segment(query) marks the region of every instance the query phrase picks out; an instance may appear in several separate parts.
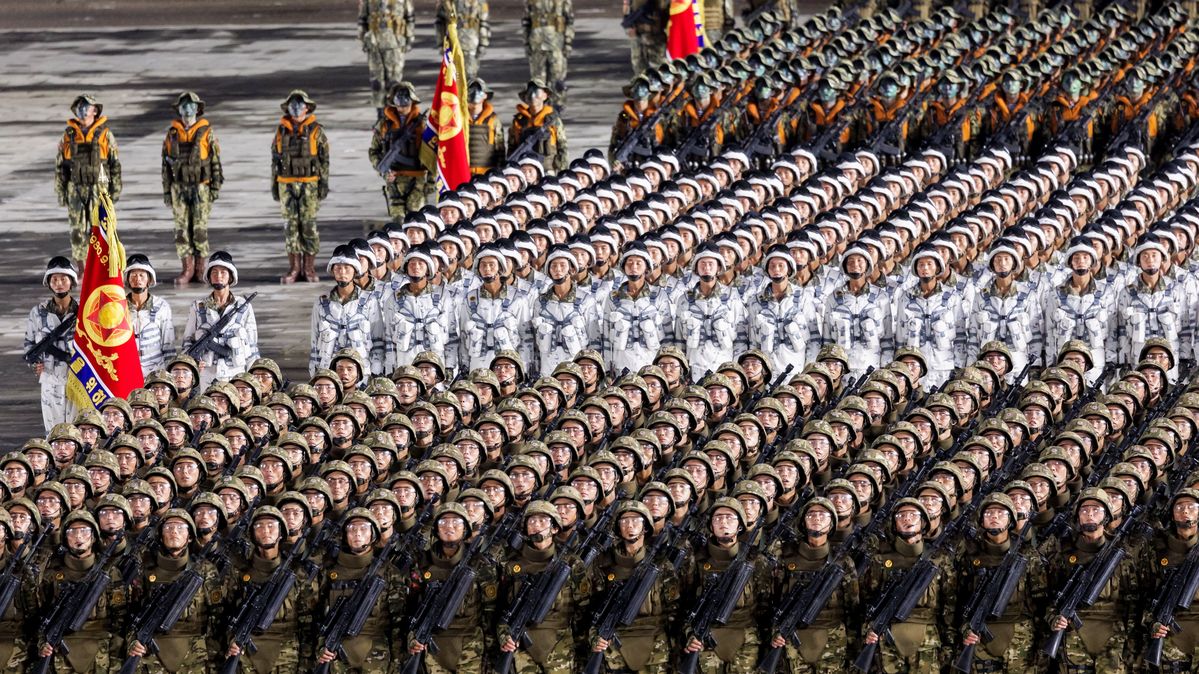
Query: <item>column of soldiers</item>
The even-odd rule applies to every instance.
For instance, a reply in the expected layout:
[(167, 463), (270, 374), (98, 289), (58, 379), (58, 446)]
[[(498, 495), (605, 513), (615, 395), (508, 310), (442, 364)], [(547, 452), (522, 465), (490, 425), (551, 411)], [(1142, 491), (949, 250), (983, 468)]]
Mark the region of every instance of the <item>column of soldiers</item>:
[[(1077, 124), (1022, 147), (1006, 126), (899, 156), (862, 146), (837, 113), (767, 162), (734, 133), (729, 148), (708, 148), (694, 171), (665, 149), (617, 172), (595, 151), (554, 176), (532, 158), (504, 166), (381, 232), (337, 247), (327, 267), (337, 285), (314, 303), (310, 381), (290, 384), (274, 360), (258, 357), (252, 308), (232, 293), (238, 271), (228, 253), (212, 253), (203, 271), (213, 293), (192, 308), (184, 350), (227, 310), (240, 318), (198, 357), (165, 354), (144, 388), (0, 456), (0, 533), (20, 589), (1, 615), (14, 639), (5, 661), (14, 672), (46, 660), (56, 671), (90, 672), (138, 656), (145, 671), (207, 671), (231, 658), (243, 668), (294, 671), (325, 663), (340, 671), (485, 671), (512, 652), (518, 671), (574, 671), (593, 659), (609, 670), (678, 671), (695, 658), (703, 671), (751, 672), (770, 655), (791, 672), (845, 669), (866, 650), (863, 670), (941, 672), (973, 645), (968, 671), (1194, 671), (1193, 618), (1175, 593), (1195, 571), (1199, 495), (1192, 440), (1199, 434), (1199, 391), (1192, 374), (1199, 142), (1167, 134), (1151, 153), (1146, 132), (1088, 139)], [(1043, 99), (1072, 66), (1090, 72), (1128, 27), (1141, 47), (1161, 36), (1155, 85), (1193, 64), (1196, 43), (1169, 11), (1136, 25), (1114, 13), (1028, 40), (1030, 54), (1073, 40), (1087, 46), (1036, 75)], [(881, 33), (931, 35), (899, 58), (974, 63), (949, 36), (955, 20), (895, 21)], [(827, 34), (829, 15), (802, 30), (820, 63), (854, 62), (874, 23), (842, 40)], [(707, 72), (665, 86), (729, 100), (756, 90), (762, 75)], [(250, 643), (233, 628), (282, 567), (297, 579)], [(75, 274), (68, 259), (47, 268), (48, 312), (65, 317)], [(63, 635), (61, 607), (102, 574), (109, 584)], [(774, 43), (790, 32), (767, 15), (726, 57)], [(895, 78), (833, 78), (830, 71), (790, 90), (845, 92)], [(378, 588), (356, 635), (338, 634), (339, 617), (368, 586)], [(152, 306), (153, 269), (137, 260), (126, 279), (140, 306)], [(1013, 559), (1023, 559), (1003, 609), (983, 604)], [(171, 596), (185, 610), (169, 631), (147, 619)], [(1089, 576), (1095, 599), (1079, 608), (1067, 591)], [(179, 577), (194, 578), (191, 596), (154, 592)], [(536, 620), (514, 610), (553, 588)], [(832, 130), (841, 153), (805, 145)], [(428, 622), (449, 595), (457, 598), (442, 625)], [(1119, 549), (1112, 574), (1095, 579), (1092, 571)], [(1003, 81), (1001, 71), (970, 73), (982, 83)], [(731, 596), (733, 609), (716, 621), (712, 608)], [(1121, 129), (1144, 125), (1143, 104)]]

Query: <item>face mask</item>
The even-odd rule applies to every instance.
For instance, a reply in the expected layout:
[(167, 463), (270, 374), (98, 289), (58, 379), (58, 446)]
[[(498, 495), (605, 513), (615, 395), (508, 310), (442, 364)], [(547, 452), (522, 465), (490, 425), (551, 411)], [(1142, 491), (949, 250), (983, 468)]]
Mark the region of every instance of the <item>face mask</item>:
[(898, 88), (892, 85), (881, 88), (883, 89), (881, 91), (883, 97), (888, 100), (893, 100), (897, 96), (898, 92)]
[(412, 100), (409, 96), (405, 94), (395, 96), (394, 102), (397, 108), (403, 109), (408, 107), (412, 104)]
[(820, 92), (820, 97), (821, 101), (827, 104), (832, 102), (836, 100), (836, 92), (830, 89), (825, 89)]
[(308, 107), (304, 102), (297, 100), (288, 104), (288, 112), (293, 117), (299, 117), (303, 116), (307, 113)]
[(76, 114), (79, 119), (86, 118), (91, 109), (92, 106), (88, 104), (80, 104), (76, 109)]

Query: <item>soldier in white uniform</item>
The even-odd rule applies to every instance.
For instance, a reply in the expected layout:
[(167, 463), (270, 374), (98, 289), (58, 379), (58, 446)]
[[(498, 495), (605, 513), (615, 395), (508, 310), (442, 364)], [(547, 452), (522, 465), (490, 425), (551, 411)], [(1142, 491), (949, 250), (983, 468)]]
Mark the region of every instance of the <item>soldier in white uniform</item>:
[(603, 355), (611, 370), (618, 372), (626, 367), (632, 372), (652, 361), (662, 344), (663, 331), (659, 319), (660, 310), (648, 281), (648, 275), (653, 263), (652, 258), (643, 243), (635, 242), (627, 247), (621, 259), (621, 269), (626, 279), (604, 298), (602, 314), (603, 336)]
[(310, 375), (322, 368), (329, 368), (334, 353), (345, 348), (352, 348), (365, 358), (372, 353), (374, 326), (378, 319), (375, 311), (376, 303), (373, 295), (360, 289), (353, 281), (364, 272), (363, 259), (349, 246), (344, 244), (336, 247), (327, 265), (327, 269), (335, 282), (335, 287), (315, 300), (311, 315), (312, 337), (309, 364)]
[(1132, 258), (1139, 271), (1117, 294), (1109, 330), (1109, 341), (1115, 344), (1117, 362), (1131, 366), (1137, 362), (1147, 340), (1154, 337), (1164, 338), (1169, 344), (1173, 354), (1184, 353), (1181, 336), (1187, 316), (1186, 309), (1187, 304), (1181, 282), (1171, 279), (1165, 274), (1164, 263), (1167, 253), (1165, 246), (1157, 241), (1149, 240), (1138, 246), (1133, 252)]
[(698, 281), (679, 302), (676, 314), (676, 332), (684, 344), (684, 350), (690, 362), (692, 380), (698, 382), (707, 371), (715, 371), (720, 364), (732, 360), (738, 346), (737, 341), (738, 327), (744, 319), (745, 310), (736, 289), (719, 281), (719, 277), (725, 270), (725, 258), (716, 247), (705, 247), (696, 253), (693, 268)]
[(548, 253), (546, 267), (551, 285), (537, 300), (530, 325), (537, 359), (534, 370), (544, 373), (552, 373), (558, 364), (572, 360), (573, 355), (589, 347), (597, 340), (599, 329), (599, 313), (595, 298), (582, 292), (574, 283), (574, 275), (577, 270), (577, 260), (565, 245), (555, 245)]
[(926, 249), (916, 254), (912, 261), (912, 270), (917, 282), (900, 290), (896, 297), (895, 346), (919, 349), (923, 353), (928, 371), (924, 379), (928, 386), (938, 387), (949, 378), (955, 366), (965, 364), (965, 346), (963, 296), (955, 287), (943, 285), (938, 279), (945, 271), (945, 261), (936, 250)]
[(424, 246), (413, 249), (406, 255), (402, 270), (407, 280), (397, 290), (383, 298), (383, 323), (387, 353), (385, 371), (390, 372), (402, 365), (411, 365), (417, 354), (426, 351), (442, 354), (447, 348), (450, 321), (455, 317), (446, 305), (446, 293), (436, 291), (430, 283), (437, 263)]
[(749, 346), (771, 356), (773, 371), (780, 372), (789, 365), (794, 365), (796, 371), (801, 371), (806, 363), (815, 359), (820, 347), (820, 315), (812, 294), (792, 281), (796, 271), (796, 262), (784, 246), (773, 246), (765, 257), (765, 268), (769, 283), (758, 293), (753, 296), (748, 304)]
[(228, 313), (238, 311), (235, 317), (227, 322), (206, 348), (194, 354), (201, 371), (200, 389), (205, 390), (216, 379), (225, 380), (244, 371), (259, 355), (257, 327), (253, 307), (249, 305), (237, 310), (247, 302), (234, 296), (231, 289), (238, 281), (238, 272), (232, 256), (224, 251), (216, 251), (210, 256), (205, 269), (205, 278), (213, 290), (209, 295), (191, 305), (183, 339), (183, 351), (186, 352), (209, 332), (210, 328)]
[(1024, 265), (1018, 252), (1013, 247), (999, 246), (992, 250), (988, 258), (989, 281), (976, 292), (966, 315), (967, 355), (978, 355), (982, 345), (996, 340), (1008, 346), (1012, 362), (1011, 371), (1021, 372), (1031, 357), (1040, 357), (1043, 345), (1041, 296), (1035, 283), (1023, 277)]
[(142, 254), (133, 254), (128, 257), (123, 279), (128, 289), (127, 301), (144, 377), (153, 371), (165, 369), (167, 362), (174, 357), (176, 351), (173, 318), (171, 307), (165, 298), (151, 295), (148, 289), (157, 285), (156, 273), (147, 256)]
[(505, 285), (505, 278), (509, 277), (508, 261), (500, 248), (489, 246), (477, 253), (475, 269), (481, 285), (467, 293), (458, 309), (457, 316), (460, 339), (459, 365), (465, 371), (488, 368), (496, 353), (507, 348), (520, 352), (528, 321), (529, 305), (512, 287)]
[(1115, 293), (1110, 288), (1098, 285), (1094, 278), (1098, 258), (1093, 248), (1085, 242), (1076, 242), (1066, 252), (1065, 259), (1071, 274), (1062, 286), (1048, 290), (1044, 299), (1045, 360), (1055, 360), (1065, 343), (1071, 340), (1081, 340), (1091, 349), (1093, 368), (1087, 372), (1088, 382), (1093, 384), (1109, 360), (1115, 357), (1114, 344), (1106, 344), (1114, 307)]
[[(78, 274), (71, 260), (62, 256), (56, 256), (49, 261), (43, 276), (43, 284), (53, 294), (50, 299), (34, 307), (29, 314), (23, 347), (26, 353), (48, 336), (65, 320), (78, 314), (78, 303), (70, 294), (78, 283)], [(47, 433), (57, 424), (68, 421), (68, 412), (65, 394), (68, 361), (72, 352), (73, 330), (66, 329), (65, 334), (55, 341), (32, 366), (40, 384), (43, 421)]]
[(889, 360), (893, 347), (892, 315), (891, 304), (886, 288), (871, 283), (869, 279), (875, 264), (869, 250), (863, 247), (851, 246), (843, 255), (841, 267), (846, 279), (845, 286), (833, 292), (829, 298), (822, 322), (824, 341), (841, 345), (849, 355), (849, 377), (860, 377), (871, 366), (877, 368)]

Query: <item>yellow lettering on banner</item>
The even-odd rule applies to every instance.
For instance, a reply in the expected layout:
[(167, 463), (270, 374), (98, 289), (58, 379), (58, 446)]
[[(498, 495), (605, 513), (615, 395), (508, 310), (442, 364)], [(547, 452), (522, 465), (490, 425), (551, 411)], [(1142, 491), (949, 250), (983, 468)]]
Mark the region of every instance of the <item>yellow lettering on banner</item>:
[(107, 395), (102, 391), (98, 391), (91, 396), (92, 403), (97, 407), (101, 404), (107, 399)]
[(97, 387), (97, 380), (93, 377), (89, 378), (85, 385), (86, 390), (90, 393)]
[(70, 367), (73, 373), (78, 374), (83, 368), (83, 363), (82, 359), (76, 358), (70, 363)]

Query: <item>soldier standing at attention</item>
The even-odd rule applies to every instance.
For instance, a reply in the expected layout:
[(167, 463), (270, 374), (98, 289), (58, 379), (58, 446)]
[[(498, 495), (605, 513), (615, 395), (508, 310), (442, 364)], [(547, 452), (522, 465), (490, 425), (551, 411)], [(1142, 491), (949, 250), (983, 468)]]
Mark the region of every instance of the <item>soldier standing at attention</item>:
[(205, 104), (195, 92), (181, 93), (174, 104), (179, 117), (172, 122), (167, 132), (162, 151), (163, 202), (173, 210), (176, 252), (183, 270), (175, 280), (176, 285), (186, 285), (192, 281), (203, 282), (203, 262), (210, 252), (207, 228), (212, 203), (217, 200), (223, 179), (219, 145), (208, 120), (204, 118)]
[(555, 173), (567, 169), (567, 142), (562, 121), (552, 106), (548, 103), (550, 92), (543, 80), (534, 79), (529, 82), (520, 96), (523, 102), (517, 105), (517, 111), (514, 117), (508, 139), (508, 154), (510, 159), (519, 159), (513, 156), (514, 152), (529, 135), (538, 132), (540, 127), (546, 127), (548, 133), (530, 148), (544, 158), (543, 162), (547, 170)]
[[(253, 307), (247, 306), (216, 335), (209, 348), (195, 355), (201, 372), (200, 390), (205, 390), (216, 379), (228, 379), (246, 370), (259, 355), (257, 330)], [(246, 300), (238, 300), (230, 289), (238, 283), (238, 273), (231, 254), (218, 250), (211, 255), (206, 268), (206, 277), (213, 290), (208, 296), (192, 304), (183, 337), (183, 349), (186, 353), (199, 338), (204, 336), (225, 313), (236, 310)]]
[(156, 273), (147, 256), (139, 253), (128, 256), (124, 277), (129, 292), (127, 296), (128, 307), (133, 323), (143, 374), (148, 376), (152, 371), (165, 369), (168, 360), (175, 355), (175, 336), (172, 312), (167, 300), (159, 296), (151, 296), (149, 289), (157, 284)]
[(529, 59), (531, 79), (542, 81), (553, 88), (555, 104), (561, 107), (565, 105), (567, 60), (571, 52), (574, 35), (573, 0), (527, 0), (525, 14), (522, 20), (525, 32), (526, 53)]
[[(74, 316), (78, 310), (78, 303), (71, 295), (71, 291), (78, 283), (78, 275), (70, 260), (62, 256), (56, 256), (50, 260), (43, 276), (43, 285), (51, 291), (52, 298), (34, 307), (29, 314), (23, 347), (26, 353), (44, 339), (70, 316)], [(41, 387), (41, 401), (44, 425), (47, 432), (57, 424), (68, 421), (65, 396), (68, 360), (70, 356), (73, 331), (69, 330), (33, 366)]]
[(316, 215), (321, 201), (327, 197), (329, 188), (329, 146), (322, 127), (313, 115), (316, 105), (303, 90), (293, 90), (281, 105), (284, 115), (277, 129), (272, 147), (272, 197), (279, 202), (286, 222), (285, 248), (289, 259), (289, 272), (280, 279), (282, 283), (294, 283), (302, 272), (306, 282), (319, 281), (315, 268), (315, 259), (319, 249), (319, 236), (316, 224)]
[(429, 187), (428, 173), (420, 159), (420, 149), (427, 116), (419, 110), (419, 98), (410, 82), (398, 82), (389, 87), (386, 107), (380, 120), (376, 123), (368, 155), (372, 163), (385, 180), (383, 191), (386, 198), (389, 216), (399, 223), (408, 212), (418, 210), (426, 204)]
[(474, 78), (468, 86), (467, 106), (470, 120), (469, 139), (469, 156), (472, 175), (480, 175), (503, 164), (506, 157), (506, 148), (504, 130), (491, 102), (494, 92), (482, 78)]
[(670, 2), (666, 0), (625, 0), (623, 4), (624, 17), (622, 25), (630, 39), (632, 69), (635, 75), (643, 74), (649, 69), (658, 67), (666, 61), (666, 33)]
[(94, 199), (102, 191), (106, 191), (115, 203), (119, 198), (122, 186), (121, 169), (115, 138), (108, 126), (107, 117), (102, 115), (103, 105), (91, 94), (82, 94), (70, 105), (75, 117), (69, 120), (60, 143), (56, 160), (56, 173), (55, 190), (60, 205), (68, 209), (72, 255), (77, 268), (82, 269), (91, 225), (90, 214)]
[(367, 56), (370, 78), (372, 104), (379, 118), (383, 115), (385, 87), (388, 83), (402, 80), (405, 54), (411, 50), (415, 27), (414, 7), (411, 0), (359, 0), (359, 39)]
[(489, 19), (489, 3), (485, 0), (438, 0), (436, 13), (435, 28), (439, 49), (444, 43), (447, 22), (456, 21), (458, 40), (463, 53), (466, 72), (465, 77), (468, 81), (477, 77), (479, 70), (479, 62), (490, 42), (491, 30)]

